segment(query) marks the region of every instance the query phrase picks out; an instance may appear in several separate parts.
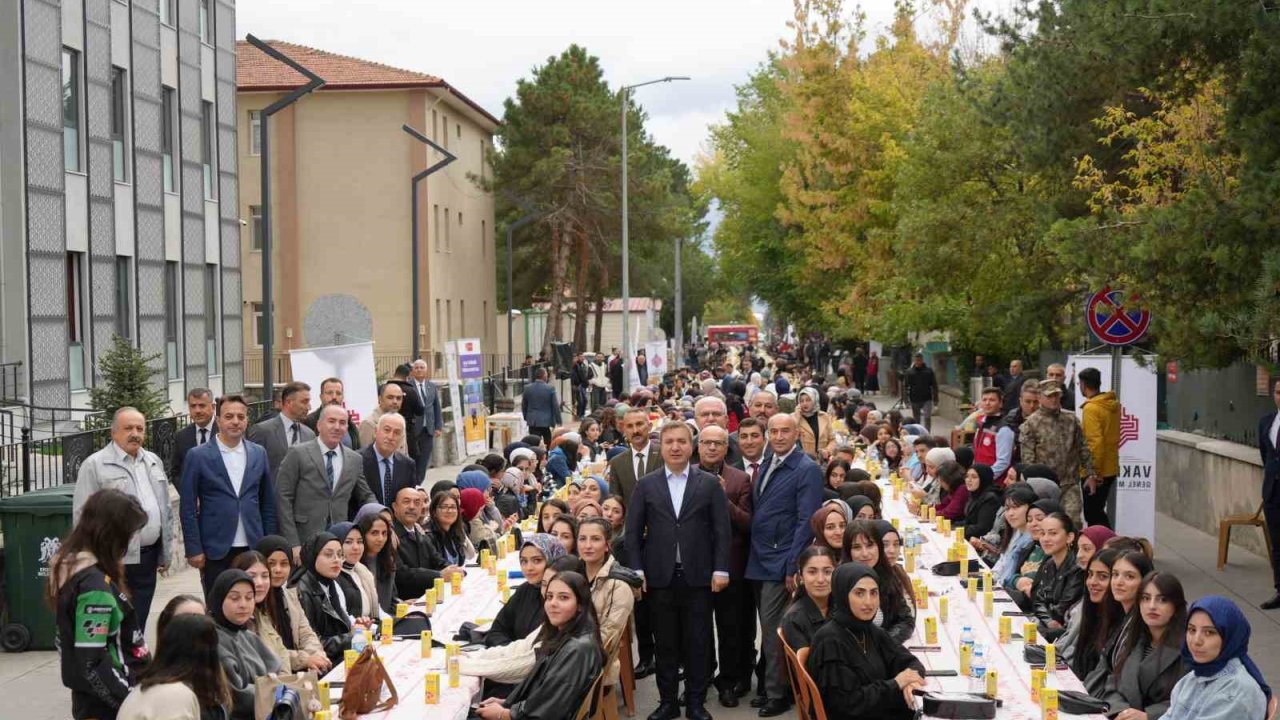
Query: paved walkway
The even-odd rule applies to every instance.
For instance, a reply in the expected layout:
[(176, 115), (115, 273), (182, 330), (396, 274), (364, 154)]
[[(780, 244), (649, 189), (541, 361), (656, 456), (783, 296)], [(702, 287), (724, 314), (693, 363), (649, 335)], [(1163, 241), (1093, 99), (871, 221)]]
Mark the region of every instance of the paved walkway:
[[(1253, 627), (1252, 655), (1266, 677), (1273, 683), (1280, 679), (1280, 611), (1263, 612), (1256, 605), (1272, 594), (1269, 564), (1262, 558), (1239, 548), (1233, 549), (1231, 564), (1221, 572), (1216, 571), (1216, 539), (1168, 516), (1157, 514), (1156, 564), (1160, 569), (1172, 572), (1181, 579), (1190, 600), (1209, 594), (1221, 594), (1232, 598), (1241, 606)], [(63, 720), (69, 716), (69, 696), (60, 681), (58, 658), (54, 652), (30, 652), (14, 655), (0, 653), (0, 697), (6, 698), (3, 716), (33, 720)], [(169, 598), (182, 593), (201, 594), (197, 572), (184, 570), (160, 581), (154, 606), (153, 620), (148, 630), (148, 641), (154, 642), (154, 616)], [(656, 706), (659, 698), (652, 678), (640, 681), (637, 691), (637, 718), (645, 718)], [(756, 713), (744, 702), (733, 711), (719, 707), (712, 695), (707, 707), (714, 717), (742, 720), (756, 717)], [(462, 466), (450, 466), (431, 470), (430, 480), (452, 479)], [(954, 418), (934, 418), (934, 426), (940, 431), (956, 423)], [(893, 403), (892, 398), (875, 398), (886, 410)], [(795, 718), (793, 711), (782, 717)]]

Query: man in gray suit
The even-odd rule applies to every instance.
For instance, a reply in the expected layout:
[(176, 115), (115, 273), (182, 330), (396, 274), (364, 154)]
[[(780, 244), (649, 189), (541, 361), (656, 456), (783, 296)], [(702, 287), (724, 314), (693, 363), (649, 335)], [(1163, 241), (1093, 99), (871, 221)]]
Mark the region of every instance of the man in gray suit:
[(267, 451), (269, 471), (272, 477), (276, 476), (288, 451), (291, 447), (303, 444), (316, 439), (316, 433), (304, 423), (310, 410), (311, 399), (309, 385), (299, 381), (288, 383), (281, 391), (281, 404), (279, 414), (253, 425), (247, 433), (247, 439), (263, 447)]
[(378, 501), (363, 478), (363, 460), (359, 454), (341, 444), (342, 437), (347, 433), (348, 417), (346, 410), (338, 405), (327, 405), (322, 408), (318, 423), (318, 435), (316, 439), (291, 448), (285, 458), (276, 477), (278, 500), (278, 522), (281, 533), (291, 544), (296, 560), (300, 554), (301, 543), (317, 531), (324, 530), (335, 523), (349, 519), (349, 508)]
[(418, 449), (416, 462), (421, 479), (425, 480), (427, 472), (430, 467), (434, 438), (442, 433), (443, 427), (442, 411), (436, 386), (430, 379), (428, 366), (425, 360), (420, 358), (413, 361), (408, 391), (416, 394), (421, 412), (415, 419), (414, 437), (412, 441)]
[(552, 429), (560, 424), (561, 417), (556, 390), (547, 383), (547, 371), (545, 367), (537, 367), (534, 376), (534, 382), (527, 386), (522, 393), (521, 405), (523, 418), (529, 427), (530, 432), (543, 438), (545, 446), (550, 447)]
[(621, 419), (619, 425), (628, 442), (628, 449), (612, 458), (608, 466), (610, 493), (621, 498), (625, 506), (629, 506), (635, 488), (640, 477), (660, 467), (662, 461), (657, 444), (651, 442), (652, 425), (644, 408), (630, 408)]

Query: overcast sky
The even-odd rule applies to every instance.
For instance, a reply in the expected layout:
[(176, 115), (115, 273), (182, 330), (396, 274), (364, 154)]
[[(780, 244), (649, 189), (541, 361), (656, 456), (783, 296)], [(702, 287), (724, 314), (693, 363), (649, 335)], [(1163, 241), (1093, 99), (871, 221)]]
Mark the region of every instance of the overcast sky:
[[(786, 22), (793, 14), (792, 0), (650, 0), (639, 2), (535, 0), (513, 1), (479, 0), (373, 0), (238, 0), (237, 5), (237, 35), (241, 38), (250, 33), (260, 38), (282, 40), (440, 76), (500, 118), (503, 100), (512, 95), (517, 81), (574, 42), (600, 58), (610, 86), (641, 82), (669, 75), (691, 75), (691, 81), (638, 89), (637, 98), (651, 116), (649, 131), (683, 161), (692, 163), (707, 135), (707, 125), (717, 122), (734, 103), (734, 85), (741, 84), (787, 33)], [(871, 30), (884, 30), (893, 13), (893, 0), (863, 0)], [(1006, 7), (1012, 0), (976, 0), (986, 9)]]

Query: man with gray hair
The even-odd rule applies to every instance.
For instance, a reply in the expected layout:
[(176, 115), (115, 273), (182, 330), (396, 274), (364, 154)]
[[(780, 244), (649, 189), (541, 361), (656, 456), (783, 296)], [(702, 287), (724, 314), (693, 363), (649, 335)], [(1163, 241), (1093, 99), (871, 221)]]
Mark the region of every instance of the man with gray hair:
[(87, 499), (100, 489), (116, 489), (136, 498), (148, 517), (144, 527), (132, 536), (124, 559), (126, 584), (131, 592), (140, 627), (145, 627), (155, 590), (157, 572), (167, 571), (172, 541), (172, 522), (167, 480), (163, 463), (158, 456), (142, 447), (146, 434), (146, 419), (135, 407), (120, 407), (114, 414), (111, 429), (111, 442), (101, 450), (89, 456), (80, 466), (73, 496), (73, 524), (79, 520), (81, 512)]
[[(712, 396), (702, 396), (694, 404), (694, 417), (699, 433), (708, 427), (716, 426), (728, 431), (728, 413), (726, 404), (722, 399)], [(729, 444), (727, 452), (723, 459), (723, 463), (742, 471), (742, 455), (735, 437), (729, 436)], [(692, 462), (697, 465), (700, 461), (698, 446), (695, 444)]]
[(436, 385), (430, 380), (428, 365), (424, 359), (418, 358), (412, 362), (410, 389), (417, 397), (417, 404), (420, 414), (415, 420), (415, 437), (411, 440), (417, 446), (417, 469), (423, 481), (427, 472), (430, 467), (434, 438), (442, 434), (444, 425), (441, 406)]
[[(404, 417), (397, 412), (391, 411), (380, 415), (368, 442), (362, 441), (362, 448), (359, 452), (362, 460), (363, 477), (380, 504), (390, 507), (399, 488), (418, 484), (417, 464), (408, 456), (405, 445), (406, 425)], [(352, 507), (351, 517), (358, 511), (360, 507)]]

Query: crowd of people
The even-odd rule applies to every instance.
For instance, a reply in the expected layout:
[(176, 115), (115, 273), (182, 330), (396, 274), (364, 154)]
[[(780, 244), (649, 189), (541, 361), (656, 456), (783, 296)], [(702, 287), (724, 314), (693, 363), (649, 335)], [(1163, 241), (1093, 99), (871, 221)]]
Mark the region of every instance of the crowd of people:
[[(379, 387), (379, 411), (353, 428), (337, 379), (326, 380), (314, 412), (305, 383), (284, 387), (279, 414), (249, 426), (245, 398), (196, 390), (188, 398), (192, 422), (168, 467), (143, 447), (146, 419), (130, 407), (115, 413), (109, 445), (81, 466), (71, 533), (50, 565), (48, 599), (56, 612), (63, 675), (77, 719), (253, 718), (256, 679), (274, 672), (311, 670), (323, 675), (402, 601), (419, 598), (438, 579), (461, 573), (506, 533), (516, 534), (523, 579), (485, 632), (471, 631), (460, 672), (483, 679), (484, 700), (473, 712), (486, 720), (572, 718), (597, 679), (605, 687), (600, 716), (616, 717), (622, 648), (634, 632), (635, 678), (655, 677), (660, 701), (649, 720), (709, 719), (708, 695), (727, 708), (748, 700), (762, 718), (782, 715), (794, 705), (785, 665), (790, 650), (813, 678), (830, 718), (912, 718), (925, 667), (906, 645), (916, 631), (915, 590), (902, 565), (903, 537), (882, 514), (881, 486), (865, 465), (905, 477), (908, 511), (948, 518), (1093, 697), (1119, 720), (1271, 717), (1276, 700), (1248, 653), (1249, 623), (1229, 599), (1210, 595), (1190, 603), (1177, 577), (1159, 567), (1147, 539), (1116, 536), (1107, 517), (1107, 492), (1116, 479), (1117, 404), (1090, 370), (1075, 376), (1086, 398), (1083, 424), (1061, 406), (1066, 371), (1050, 367), (1047, 379), (992, 384), (950, 439), (932, 435), (924, 404), (914, 413), (916, 383), (936, 394), (936, 378), (908, 370), (904, 409), (882, 412), (862, 393), (876, 393), (872, 360), (857, 352), (838, 358), (811, 341), (796, 360), (786, 348), (704, 348), (692, 357), (708, 364), (663, 374), (630, 393), (594, 381), (601, 366), (607, 380), (612, 360), (584, 356), (585, 399), (576, 392), (569, 426), (543, 367), (534, 368), (521, 406), (531, 433), (479, 458), (451, 480), (426, 483), (429, 441), (440, 424), (411, 365)], [(201, 573), (203, 597), (175, 597), (160, 613), (154, 654), (143, 638), (158, 570), (163, 570), (179, 526), (187, 562)], [(169, 493), (178, 492), (179, 518), (170, 517)]]

